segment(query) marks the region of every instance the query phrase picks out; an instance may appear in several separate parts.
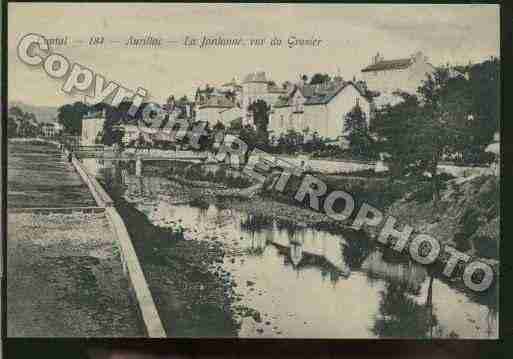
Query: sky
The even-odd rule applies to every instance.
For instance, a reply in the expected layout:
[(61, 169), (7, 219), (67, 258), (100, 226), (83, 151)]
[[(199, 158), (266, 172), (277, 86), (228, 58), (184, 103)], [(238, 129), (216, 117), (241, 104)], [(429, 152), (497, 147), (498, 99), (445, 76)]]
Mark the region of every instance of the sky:
[[(83, 99), (83, 94), (67, 95), (60, 90), (64, 81), (50, 78), (40, 66), (30, 67), (17, 59), (16, 48), (21, 38), (28, 33), (37, 33), (49, 38), (66, 35), (70, 40), (83, 40), (83, 44), (70, 44), (53, 49), (69, 59), (87, 67), (111, 80), (133, 90), (142, 87), (148, 90), (152, 101), (163, 102), (169, 95), (193, 97), (197, 87), (208, 84), (217, 86), (236, 78), (240, 80), (249, 72), (265, 71), (268, 78), (278, 83), (288, 80), (294, 82), (303, 74), (311, 75), (317, 72), (326, 72), (332, 75), (339, 73), (346, 79), (359, 78), (361, 69), (370, 64), (372, 58), (378, 52), (388, 59), (407, 57), (417, 51), (422, 51), (432, 64), (464, 64), (481, 61), (500, 54), (500, 30), (499, 7), (494, 5), (413, 5), (273, 4), (252, 4), (90, 3), (8, 3), (8, 101), (21, 101), (27, 104), (43, 106), (58, 106)], [(281, 38), (284, 46), (278, 47), (201, 48), (183, 46), (186, 36), (200, 38), (204, 36), (240, 37), (247, 39), (254, 37)], [(160, 48), (132, 48), (124, 45), (130, 36), (143, 37), (147, 35), (177, 41)], [(292, 36), (307, 39), (322, 39), (320, 46), (287, 48), (287, 39)], [(86, 44), (92, 35), (102, 36), (109, 42), (97, 47), (91, 47)]]

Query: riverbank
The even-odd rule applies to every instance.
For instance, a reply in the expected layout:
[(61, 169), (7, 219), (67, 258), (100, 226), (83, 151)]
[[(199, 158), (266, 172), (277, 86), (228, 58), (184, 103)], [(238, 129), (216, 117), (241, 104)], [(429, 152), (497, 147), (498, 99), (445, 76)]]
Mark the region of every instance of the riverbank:
[[(499, 242), (499, 221), (498, 210), (499, 204), (498, 179), (492, 176), (480, 176), (463, 180), (453, 180), (447, 179), (444, 183), (441, 205), (435, 209), (432, 204), (429, 189), (429, 182), (392, 182), (381, 179), (364, 179), (339, 176), (320, 177), (327, 182), (329, 190), (339, 189), (352, 193), (356, 201), (356, 209), (364, 202), (368, 203), (383, 211), (384, 216), (393, 215), (401, 226), (408, 222), (417, 232), (429, 233), (445, 244), (450, 244), (480, 260), (487, 262), (497, 268), (498, 260), (488, 256), (479, 245), (467, 248), (461, 246), (461, 238), (467, 239), (472, 236), (470, 243), (476, 243), (486, 235), (488, 242)], [(217, 186), (208, 186), (208, 181), (202, 181), (201, 187), (184, 179), (175, 179), (169, 175), (164, 177), (170, 180), (168, 191), (171, 202), (182, 203), (192, 203), (199, 206), (214, 202), (219, 209), (224, 208), (294, 224), (300, 227), (305, 227), (327, 231), (336, 234), (355, 235), (354, 231), (344, 223), (332, 219), (323, 213), (311, 210), (306, 203), (298, 203), (293, 197), (300, 183), (299, 179), (292, 181), (285, 192), (263, 191), (249, 200), (238, 195), (240, 190), (232, 188), (233, 194), (226, 194), (226, 188)], [(494, 283), (488, 294), (470, 293), (460, 281), (446, 278), (438, 273), (442, 271), (438, 268), (431, 268), (436, 276), (450, 287), (466, 294), (476, 302), (497, 310), (497, 288)], [(359, 241), (348, 241), (351, 255), (368, 252), (366, 246), (375, 244), (372, 238), (381, 229), (367, 228), (364, 233), (356, 233), (363, 239)], [(408, 254), (400, 254), (381, 248), (388, 260), (407, 263), (409, 259)], [(488, 253), (498, 253), (492, 248), (488, 247)], [(461, 268), (457, 267), (455, 272), (457, 277)]]
[[(499, 181), (496, 176), (482, 175), (466, 179), (453, 179), (449, 176), (442, 184), (442, 193), (441, 200), (437, 207), (433, 206), (430, 188), (431, 184), (427, 181), (390, 181), (381, 177), (358, 178), (328, 175), (314, 175), (326, 184), (329, 191), (342, 190), (352, 194), (357, 208), (364, 202), (381, 210), (385, 216), (393, 215), (400, 223), (409, 225), (419, 232), (431, 234), (442, 243), (451, 245), (471, 255), (493, 260), (498, 258), (499, 228), (499, 208), (500, 204)], [(301, 183), (301, 178), (292, 177), (283, 192), (262, 189), (258, 196), (253, 196), (250, 201), (239, 195), (242, 189), (232, 188), (227, 184), (205, 180), (197, 181), (183, 178), (177, 175), (180, 171), (171, 172), (154, 164), (147, 169), (149, 175), (161, 175), (177, 184), (176, 191), (190, 200), (214, 199), (220, 206), (232, 208), (256, 215), (265, 215), (284, 220), (292, 221), (305, 226), (325, 226), (343, 229), (354, 219), (354, 215), (344, 222), (335, 220), (320, 211), (313, 211), (309, 206), (308, 195), (301, 204), (293, 198)], [(380, 228), (371, 228), (368, 234), (375, 235)], [(319, 201), (321, 209), (323, 205), (322, 196)]]
[(115, 237), (105, 216), (105, 208), (98, 207), (92, 195), (75, 170), (54, 144), (43, 141), (9, 141), (8, 196), (8, 237), (7, 266), (9, 277), (7, 292), (7, 307), (8, 335), (15, 337), (135, 337), (145, 336), (145, 330), (138, 316), (137, 309), (130, 297), (128, 282), (125, 276)]
[(114, 198), (116, 208), (124, 220), (139, 259), (159, 313), (168, 336), (173, 337), (232, 337), (237, 335), (237, 325), (231, 307), (236, 297), (232, 289), (233, 285), (228, 274), (220, 268), (225, 254), (222, 245), (213, 238), (202, 240), (198, 238), (187, 240), (175, 237), (169, 229), (156, 226), (149, 221), (145, 214), (137, 210), (134, 205), (119, 197)]

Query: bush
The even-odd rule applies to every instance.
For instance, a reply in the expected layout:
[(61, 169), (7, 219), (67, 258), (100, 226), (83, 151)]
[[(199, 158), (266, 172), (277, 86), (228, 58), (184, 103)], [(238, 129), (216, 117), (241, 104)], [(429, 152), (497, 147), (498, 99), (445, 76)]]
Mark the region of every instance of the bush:
[(216, 170), (212, 179), (213, 182), (220, 183), (225, 181), (227, 177), (227, 173), (225, 168), (222, 166)]
[(414, 191), (409, 198), (410, 200), (414, 200), (420, 203), (425, 203), (431, 201), (433, 198), (434, 193), (433, 189), (433, 185), (431, 183), (427, 182), (428, 183), (421, 183)]
[(462, 233), (466, 235), (467, 236), (471, 236), (478, 228), (480, 224), (479, 217), (479, 213), (476, 209), (472, 208), (467, 208), (464, 213), (461, 219), (460, 220), (460, 224), (462, 227)]

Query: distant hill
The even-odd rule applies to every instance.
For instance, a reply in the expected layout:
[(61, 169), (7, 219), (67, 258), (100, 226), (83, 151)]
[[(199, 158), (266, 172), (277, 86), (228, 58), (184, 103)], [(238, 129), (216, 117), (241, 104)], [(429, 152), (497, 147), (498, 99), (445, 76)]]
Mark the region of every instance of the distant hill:
[(45, 106), (29, 105), (19, 101), (11, 101), (8, 105), (10, 109), (10, 107), (18, 106), (23, 112), (33, 113), (36, 117), (37, 122), (41, 123), (44, 122), (52, 122), (56, 119), (58, 111), (58, 107)]

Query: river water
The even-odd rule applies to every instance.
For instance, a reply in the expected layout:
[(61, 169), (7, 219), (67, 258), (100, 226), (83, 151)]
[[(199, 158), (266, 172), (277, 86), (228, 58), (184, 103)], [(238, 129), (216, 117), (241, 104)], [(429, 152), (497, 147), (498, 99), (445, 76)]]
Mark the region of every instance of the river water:
[[(262, 320), (257, 322), (252, 318), (242, 318), (238, 336), (245, 337), (331, 338), (425, 337), (498, 338), (497, 309), (489, 298), (479, 298), (428, 274), (424, 267), (407, 260), (390, 259), (382, 249), (350, 233), (334, 233), (297, 226), (292, 223), (280, 223), (269, 217), (252, 215), (228, 208), (222, 208), (212, 202), (171, 204), (166, 188), (167, 179), (156, 177), (138, 177), (123, 170), (124, 198), (147, 216), (153, 225), (163, 227), (169, 226), (171, 221), (181, 219), (191, 238), (220, 240), (224, 245), (226, 252), (222, 265), (237, 285), (235, 291), (242, 296), (237, 305), (243, 305), (260, 312)], [(100, 178), (117, 167), (92, 159), (84, 160), (87, 167)]]

